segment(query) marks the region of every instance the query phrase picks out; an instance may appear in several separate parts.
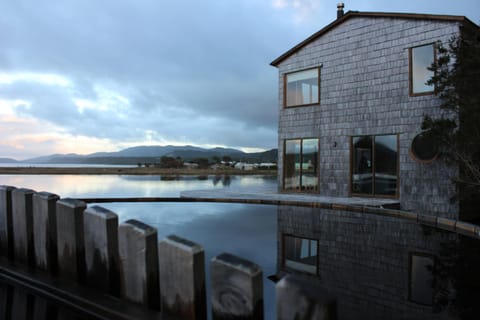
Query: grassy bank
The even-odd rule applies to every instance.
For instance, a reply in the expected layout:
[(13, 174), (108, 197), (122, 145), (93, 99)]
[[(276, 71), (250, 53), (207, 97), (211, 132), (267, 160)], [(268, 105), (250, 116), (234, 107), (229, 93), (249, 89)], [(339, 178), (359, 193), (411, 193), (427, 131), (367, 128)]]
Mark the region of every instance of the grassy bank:
[(277, 172), (276, 170), (240, 170), (231, 168), (225, 169), (191, 169), (187, 168), (175, 169), (136, 167), (126, 167), (124, 168), (114, 167), (33, 167), (0, 167), (0, 174), (7, 174), (20, 175), (24, 174), (29, 175), (38, 175), (42, 174), (49, 175), (81, 174), (104, 175), (222, 175), (226, 174), (233, 175), (269, 175), (276, 176)]

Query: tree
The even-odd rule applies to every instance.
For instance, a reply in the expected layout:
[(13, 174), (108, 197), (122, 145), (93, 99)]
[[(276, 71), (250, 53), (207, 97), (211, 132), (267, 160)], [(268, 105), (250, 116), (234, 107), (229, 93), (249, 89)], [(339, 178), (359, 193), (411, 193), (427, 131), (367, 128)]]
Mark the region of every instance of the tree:
[(441, 42), (438, 47), (438, 60), (433, 64), (430, 70), (434, 71), (434, 75), (428, 84), (434, 84), (441, 101), (442, 116), (435, 119), (425, 115), (422, 127), (433, 141), (437, 142), (440, 154), (447, 164), (457, 166), (459, 175), (453, 180), (457, 186), (457, 198), (460, 202), (460, 210), (468, 210), (474, 200), (480, 198), (480, 38), (478, 30), (464, 30), (461, 36), (453, 37), (446, 48)]

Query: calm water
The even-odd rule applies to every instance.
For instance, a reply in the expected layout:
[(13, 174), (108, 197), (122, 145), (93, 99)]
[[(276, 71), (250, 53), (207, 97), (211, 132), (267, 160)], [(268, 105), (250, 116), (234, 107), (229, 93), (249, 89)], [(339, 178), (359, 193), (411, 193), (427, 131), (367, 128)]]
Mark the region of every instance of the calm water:
[[(129, 219), (136, 219), (157, 228), (159, 240), (173, 233), (198, 243), (204, 246), (207, 266), (212, 257), (224, 252), (234, 254), (259, 264), (263, 269), (264, 281), (266, 319), (274, 319), (273, 307), (275, 299), (274, 284), (265, 277), (276, 273), (277, 237), (277, 210), (276, 206), (211, 203), (102, 203), (100, 205), (118, 214), (120, 223)], [(158, 176), (70, 175), (0, 175), (0, 185), (8, 185), (55, 193), (63, 198), (114, 197), (178, 197), (181, 191), (190, 190), (228, 188), (232, 190), (259, 190), (276, 188), (276, 178), (267, 176), (210, 176), (206, 177), (184, 176), (173, 179)], [(205, 268), (207, 279), (209, 278), (209, 268)]]
[[(260, 265), (264, 273), (264, 282), (266, 319), (275, 319), (274, 303), (275, 299), (274, 284), (265, 277), (274, 274), (299, 270), (315, 274), (321, 288), (337, 300), (338, 319), (476, 319), (479, 311), (478, 302), (480, 298), (480, 246), (478, 241), (420, 225), (415, 222), (367, 214), (310, 208), (211, 203), (113, 203), (100, 205), (118, 213), (120, 222), (134, 218), (156, 227), (160, 239), (172, 233), (204, 245), (207, 263), (214, 256), (226, 252), (241, 256)], [(209, 177), (181, 177), (171, 180), (155, 176), (93, 176), (89, 175), (41, 176), (0, 176), (0, 184), (52, 192), (64, 197), (173, 197), (185, 190), (228, 188), (232, 190), (276, 190), (276, 178), (259, 176)], [(462, 318), (448, 313), (455, 310)], [(0, 308), (2, 288), (0, 283)]]

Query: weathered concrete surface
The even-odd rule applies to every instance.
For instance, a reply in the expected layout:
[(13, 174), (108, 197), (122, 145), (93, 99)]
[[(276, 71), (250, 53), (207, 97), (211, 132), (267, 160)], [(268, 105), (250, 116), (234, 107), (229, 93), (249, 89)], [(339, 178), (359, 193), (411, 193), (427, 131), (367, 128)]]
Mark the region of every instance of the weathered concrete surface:
[(315, 280), (311, 279), (302, 278), (292, 275), (287, 275), (276, 284), (276, 294), (277, 320), (289, 320), (293, 319), (300, 320), (332, 320), (336, 319), (336, 304), (334, 299), (328, 297), (327, 293), (315, 285)]
[(14, 260), (23, 263), (27, 263), (33, 265), (34, 261), (33, 225), (32, 208), (32, 204), (34, 191), (33, 190), (21, 188), (12, 190), (12, 221)]
[(204, 259), (204, 250), (202, 246), (188, 240), (172, 235), (159, 242), (160, 297), (162, 306), (162, 310), (165, 314), (184, 319), (206, 319), (205, 271)]
[(212, 259), (210, 266), (211, 275), (212, 297), (211, 296), (213, 320), (240, 319), (263, 319), (263, 287), (262, 270), (259, 266), (249, 261), (227, 253), (224, 253)]
[(13, 258), (13, 251), (12, 216), (12, 196), (11, 192), (15, 189), (15, 187), (2, 185), (0, 188), (0, 255), (10, 257), (8, 258)]
[(65, 280), (83, 282), (85, 275), (84, 231), (83, 224), (83, 213), (86, 207), (85, 202), (74, 199), (60, 199), (57, 203), (56, 213), (58, 256), (58, 275)]
[(158, 263), (157, 233), (156, 229), (141, 222), (136, 220), (129, 220), (119, 225), (118, 229), (119, 251), (121, 278), (121, 296), (135, 302), (147, 305), (155, 309), (160, 309), (159, 286)]
[(56, 203), (59, 199), (58, 195), (46, 192), (40, 192), (33, 195), (33, 230), (35, 261), (36, 266), (41, 269), (50, 271), (52, 273), (56, 272), (57, 256), (57, 237), (56, 214)]
[(118, 215), (109, 210), (99, 206), (93, 206), (87, 208), (84, 212), (83, 220), (84, 226), (85, 255), (86, 269), (86, 284), (102, 291), (117, 296), (119, 295), (119, 269), (118, 246)]

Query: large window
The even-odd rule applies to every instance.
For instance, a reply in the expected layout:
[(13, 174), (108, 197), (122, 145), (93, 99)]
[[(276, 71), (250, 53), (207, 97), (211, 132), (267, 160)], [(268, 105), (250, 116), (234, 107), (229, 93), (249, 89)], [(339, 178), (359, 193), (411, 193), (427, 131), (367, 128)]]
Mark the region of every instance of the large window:
[(427, 81), (431, 79), (434, 74), (433, 71), (427, 69), (432, 65), (435, 60), (435, 49), (433, 44), (432, 44), (410, 48), (409, 52), (410, 60), (410, 95), (419, 95), (430, 94), (434, 92), (434, 85), (428, 85)]
[(309, 191), (314, 191), (318, 190), (318, 139), (294, 139), (285, 141), (284, 172), (284, 190)]
[(312, 69), (291, 73), (285, 75), (285, 88), (284, 103), (285, 107), (289, 107), (314, 104), (319, 104), (319, 68)]
[(352, 137), (352, 175), (351, 177), (352, 193), (356, 194), (373, 195), (396, 196), (398, 188), (398, 135), (378, 135), (376, 136), (360, 136)]
[(283, 262), (284, 267), (298, 271), (314, 274), (318, 274), (318, 240), (307, 239), (288, 235), (284, 235), (283, 240), (284, 249)]

